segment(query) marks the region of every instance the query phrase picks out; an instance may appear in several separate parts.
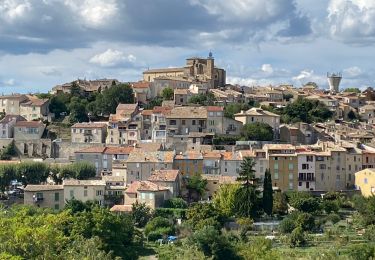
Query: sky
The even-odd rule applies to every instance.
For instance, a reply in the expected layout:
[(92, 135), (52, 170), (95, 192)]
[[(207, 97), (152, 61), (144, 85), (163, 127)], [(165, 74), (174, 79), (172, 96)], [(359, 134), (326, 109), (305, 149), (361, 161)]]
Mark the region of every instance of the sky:
[(175, 67), (184, 66), (186, 57), (195, 56), (207, 57), (211, 50), (217, 66), (227, 70), (227, 83), (246, 85), (292, 84), (298, 87), (313, 80), (322, 88), (327, 88), (326, 72), (343, 72), (342, 88), (374, 86), (375, 34), (375, 0), (184, 0), (0, 0), (0, 93), (15, 93), (46, 92), (56, 85), (78, 79), (116, 78), (121, 81), (139, 81), (142, 77), (142, 71), (151, 68)]

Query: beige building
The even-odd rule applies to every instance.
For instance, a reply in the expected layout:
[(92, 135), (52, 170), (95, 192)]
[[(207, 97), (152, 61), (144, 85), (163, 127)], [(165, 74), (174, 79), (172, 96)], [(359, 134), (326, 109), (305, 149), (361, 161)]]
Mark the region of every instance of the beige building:
[(12, 94), (14, 95), (4, 95), (0, 96), (0, 112), (2, 112), (6, 114), (15, 115), (20, 115), (20, 104), (23, 102), (29, 101), (26, 95), (16, 94)]
[(375, 169), (365, 169), (355, 173), (355, 185), (356, 189), (361, 191), (361, 194), (365, 197), (375, 196)]
[(207, 111), (207, 129), (205, 132), (217, 134), (222, 135), (240, 135), (243, 126), (242, 122), (234, 120), (235, 119), (228, 118), (224, 116), (224, 108), (219, 106), (208, 106), (206, 107)]
[(181, 185), (182, 178), (179, 170), (154, 170), (148, 180), (149, 181), (158, 185), (169, 189), (171, 198), (172, 197), (176, 197), (180, 195)]
[[(131, 152), (128, 158), (125, 162), (126, 168), (126, 179), (125, 179), (127, 186), (135, 181), (144, 181), (148, 180), (151, 176), (152, 172), (156, 170), (171, 170), (173, 167), (173, 160), (175, 153), (172, 151), (163, 151), (149, 152), (141, 150), (138, 150)], [(118, 172), (117, 168), (114, 172)]]
[(211, 83), (211, 87), (215, 87), (224, 86), (226, 82), (226, 73), (224, 69), (219, 68), (215, 67), (214, 59), (211, 52), (207, 58), (194, 57), (186, 59), (186, 66), (179, 68), (153, 69), (143, 72), (143, 80), (145, 81), (152, 82), (156, 79), (160, 77), (175, 78), (184, 78), (188, 79), (192, 82), (197, 80), (202, 81), (207, 81)]
[(49, 112), (49, 99), (39, 99), (35, 97), (33, 97), (29, 99), (29, 101), (21, 103), (20, 106), (20, 115), (25, 118), (29, 121), (34, 120), (40, 120), (38, 119), (48, 120)]
[(106, 184), (105, 180), (80, 180), (70, 179), (68, 180), (64, 180), (63, 186), (64, 188), (64, 199), (67, 201), (74, 199), (79, 200), (83, 202), (90, 201), (97, 201), (99, 205), (104, 205), (104, 199)]
[(31, 205), (39, 207), (46, 207), (51, 208), (55, 210), (60, 210), (64, 208), (65, 201), (64, 200), (64, 189), (62, 185), (30, 185), (30, 184), (25, 187), (24, 192), (24, 205)]
[(26, 121), (26, 119), (18, 115), (6, 115), (0, 122), (0, 138), (5, 139), (14, 137), (14, 127), (17, 121)]
[(19, 121), (15, 123), (14, 128), (14, 139), (17, 140), (36, 140), (41, 139), (42, 136), (44, 132), (46, 126), (42, 122), (36, 121)]
[(374, 124), (375, 122), (375, 104), (368, 104), (359, 108), (359, 114), (361, 118), (361, 119), (365, 120), (370, 124)]
[(161, 186), (149, 181), (134, 181), (127, 189), (125, 192), (125, 207), (126, 205), (130, 206), (136, 202), (140, 203), (144, 203), (153, 210), (164, 205), (165, 200), (169, 199), (169, 190), (167, 187)]
[(236, 120), (242, 122), (243, 125), (253, 123), (259, 122), (261, 123), (265, 123), (272, 127), (275, 137), (277, 137), (279, 133), (280, 123), (280, 116), (271, 112), (264, 110), (260, 108), (252, 108), (246, 111), (241, 111), (241, 112), (234, 115), (235, 119)]
[(216, 175), (202, 174), (202, 179), (208, 180), (207, 181), (206, 191), (204, 195), (203, 194), (203, 199), (212, 199), (213, 197), (220, 188), (221, 185), (230, 184), (235, 184), (236, 182), (236, 177), (232, 176), (224, 176)]
[(78, 123), (74, 124), (71, 128), (71, 142), (74, 143), (105, 143), (105, 141), (107, 133), (107, 124), (105, 123), (90, 123), (92, 122), (86, 123)]

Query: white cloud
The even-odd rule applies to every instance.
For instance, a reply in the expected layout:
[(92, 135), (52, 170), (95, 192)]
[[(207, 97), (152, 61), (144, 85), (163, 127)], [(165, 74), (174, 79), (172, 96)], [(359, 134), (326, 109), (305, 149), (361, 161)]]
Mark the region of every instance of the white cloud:
[(330, 0), (327, 10), (328, 12), (328, 22), (331, 36), (345, 42), (356, 43), (362, 44), (371, 41), (371, 42), (375, 40), (375, 1), (371, 0)]
[(362, 71), (359, 67), (355, 66), (354, 66), (343, 70), (343, 76), (346, 77), (356, 77), (360, 76), (363, 72)]
[(130, 54), (126, 56), (122, 51), (110, 49), (108, 49), (104, 52), (96, 55), (91, 58), (90, 61), (91, 63), (101, 65), (99, 66), (108, 67), (118, 65), (125, 62), (132, 63), (136, 62), (136, 58), (134, 55)]
[(263, 64), (261, 68), (262, 71), (268, 74), (272, 74), (274, 71), (271, 65), (272, 64)]
[(4, 85), (9, 86), (14, 86), (15, 84), (15, 79), (11, 78), (12, 79), (4, 80), (3, 83)]
[(314, 71), (306, 69), (301, 71), (300, 72), (297, 76), (292, 77), (292, 80), (297, 84), (305, 84), (309, 82), (313, 82), (317, 83), (320, 87), (322, 87), (326, 86), (327, 82), (325, 76), (321, 75), (316, 75)]
[(87, 0), (83, 1), (79, 0), (65, 0), (65, 4), (69, 7), (84, 21), (86, 26), (96, 28), (94, 27), (99, 27), (103, 26), (107, 24), (112, 20), (113, 20), (115, 15), (116, 15), (118, 10), (117, 3), (115, 0)]
[(31, 5), (29, 1), (27, 0), (2, 0), (4, 1), (0, 1), (0, 20), (2, 17), (2, 20), (7, 21), (11, 21), (11, 22), (19, 18), (22, 18), (25, 14), (25, 13), (31, 9)]

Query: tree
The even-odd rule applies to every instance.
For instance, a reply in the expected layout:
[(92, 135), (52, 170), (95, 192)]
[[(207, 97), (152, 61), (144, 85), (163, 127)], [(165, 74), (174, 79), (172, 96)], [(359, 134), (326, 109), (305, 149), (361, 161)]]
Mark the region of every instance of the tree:
[(69, 107), (70, 113), (69, 118), (69, 122), (72, 124), (79, 122), (87, 122), (89, 119), (86, 111), (86, 107), (84, 102), (82, 101), (77, 97), (73, 97), (70, 102)]
[(165, 201), (164, 206), (166, 208), (173, 208), (184, 209), (188, 207), (187, 203), (184, 199), (180, 198), (172, 198), (170, 199)]
[(213, 93), (210, 92), (205, 94), (199, 93), (201, 94), (194, 95), (190, 98), (188, 102), (194, 104), (198, 104), (204, 106), (214, 105), (214, 101), (216, 100), (215, 95), (214, 97)]
[(353, 88), (347, 88), (343, 91), (346, 92), (361, 93), (361, 92), (359, 88), (351, 87)]
[(241, 110), (245, 110), (245, 111), (249, 109), (251, 107), (248, 104), (232, 103), (225, 106), (224, 115), (226, 117), (234, 119), (234, 114), (241, 112)]
[(220, 234), (220, 231), (210, 226), (206, 226), (201, 229), (196, 231), (189, 239), (189, 243), (198, 247), (207, 257), (211, 257), (218, 260), (223, 259), (240, 259), (236, 254), (234, 249), (227, 239), (227, 238)]
[(242, 135), (245, 140), (266, 141), (272, 141), (274, 137), (274, 135), (272, 127), (265, 123), (261, 122), (255, 122), (257, 123), (252, 123), (246, 124), (243, 126)]
[(63, 113), (66, 113), (66, 115), (69, 111), (67, 104), (69, 104), (70, 100), (70, 95), (68, 94), (63, 93), (56, 95), (52, 96), (50, 100), (49, 109), (51, 113), (54, 113), (56, 118), (60, 118)]
[(186, 187), (188, 190), (188, 197), (189, 201), (193, 200), (194, 201), (198, 201), (204, 194), (206, 192), (207, 180), (202, 178), (201, 174), (196, 174), (189, 178), (187, 183)]
[(12, 157), (17, 155), (16, 148), (13, 140), (12, 142), (5, 147), (1, 152), (0, 155), (0, 159), (3, 160), (11, 160)]
[(162, 96), (164, 100), (173, 100), (174, 96), (174, 90), (172, 88), (168, 87), (167, 87), (163, 89), (162, 92)]
[(82, 94), (82, 88), (76, 83), (78, 82), (73, 82), (71, 88), (70, 87), (70, 92), (71, 96), (76, 97), (80, 97)]
[(6, 191), (9, 186), (11, 181), (15, 179), (16, 179), (17, 170), (15, 166), (11, 164), (1, 164), (0, 167), (0, 191)]
[(17, 168), (17, 179), (21, 181), (24, 185), (31, 184), (39, 184), (46, 181), (49, 175), (49, 168), (45, 163), (37, 162), (22, 162), (16, 166)]
[(235, 201), (237, 192), (241, 185), (237, 184), (223, 184), (215, 194), (213, 199), (213, 203), (216, 209), (223, 215), (227, 217), (233, 216), (235, 213)]
[(237, 180), (241, 183), (241, 187), (238, 190), (236, 194), (235, 206), (236, 210), (236, 215), (241, 217), (254, 218), (258, 214), (259, 206), (259, 193), (257, 190), (257, 180), (255, 177), (255, 172), (254, 167), (255, 163), (253, 159), (249, 157), (245, 157), (241, 164), (241, 168)]
[(132, 88), (127, 84), (118, 84), (120, 85), (113, 86), (107, 89), (102, 92), (103, 97), (102, 101), (103, 103), (97, 105), (101, 105), (104, 107), (104, 111), (101, 112), (105, 114), (115, 113), (117, 108), (118, 104), (130, 104), (134, 103), (135, 99), (134, 98), (134, 94)]
[(274, 196), (273, 209), (273, 213), (280, 215), (284, 215), (287, 213), (288, 207), (287, 201), (287, 197), (285, 194), (285, 193), (280, 192), (276, 192)]
[(145, 234), (149, 239), (149, 240), (154, 241), (158, 239), (163, 238), (163, 236), (169, 235), (173, 235), (175, 232), (173, 224), (169, 219), (161, 217), (155, 217), (147, 223), (144, 230)]
[(349, 111), (347, 116), (349, 120), (354, 121), (352, 120), (357, 120), (359, 119), (359, 115), (357, 113), (352, 110)]
[(265, 173), (265, 175), (263, 185), (263, 209), (266, 214), (271, 215), (272, 215), (273, 205), (273, 194), (272, 183), (271, 174), (268, 168)]
[(187, 222), (192, 228), (194, 230), (200, 229), (205, 226), (213, 226), (218, 229), (222, 228), (223, 217), (218, 211), (212, 204), (202, 203), (194, 203), (188, 209), (186, 213)]
[(139, 203), (137, 200), (132, 206), (132, 217), (134, 222), (137, 227), (144, 227), (151, 218), (152, 216), (151, 208), (150, 208), (144, 203)]

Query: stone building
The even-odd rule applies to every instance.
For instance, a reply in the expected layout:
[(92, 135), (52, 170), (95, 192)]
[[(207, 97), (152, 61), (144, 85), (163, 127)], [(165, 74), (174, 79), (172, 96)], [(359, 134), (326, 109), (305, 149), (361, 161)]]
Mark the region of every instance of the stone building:
[(156, 79), (160, 77), (175, 78), (183, 78), (187, 79), (191, 81), (198, 80), (204, 82), (210, 82), (211, 87), (215, 88), (217, 87), (224, 86), (226, 82), (226, 73), (224, 69), (215, 67), (214, 60), (211, 51), (208, 57), (206, 58), (193, 57), (186, 60), (186, 66), (178, 68), (173, 68), (153, 69), (143, 72), (143, 80), (148, 82), (152, 82)]

